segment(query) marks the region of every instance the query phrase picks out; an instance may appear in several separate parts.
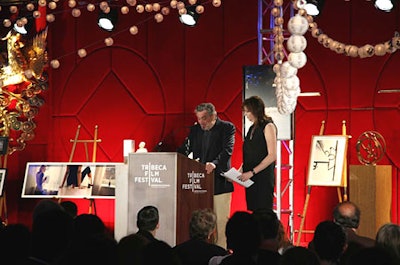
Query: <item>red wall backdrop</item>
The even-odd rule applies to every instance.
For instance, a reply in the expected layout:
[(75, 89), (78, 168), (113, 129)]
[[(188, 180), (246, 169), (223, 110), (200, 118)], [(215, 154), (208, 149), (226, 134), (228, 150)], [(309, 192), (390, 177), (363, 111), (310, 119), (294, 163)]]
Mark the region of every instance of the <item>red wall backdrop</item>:
[[(97, 12), (90, 13), (82, 6), (82, 16), (75, 18), (71, 15), (71, 9), (60, 2), (56, 10), (56, 20), (49, 25), (48, 47), (50, 59), (58, 59), (62, 65), (57, 69), (49, 69), (49, 89), (42, 94), (46, 101), (37, 118), (36, 136), (23, 151), (9, 156), (9, 173), (6, 185), (8, 217), (10, 222), (24, 222), (29, 224), (32, 208), (37, 201), (20, 198), (26, 162), (51, 161), (68, 161), (77, 126), (81, 124), (80, 139), (93, 139), (94, 127), (98, 124), (98, 137), (102, 140), (97, 149), (97, 162), (122, 162), (122, 139), (133, 139), (146, 142), (150, 151), (160, 143), (163, 151), (174, 151), (182, 141), (187, 132), (186, 128), (196, 121), (192, 111), (199, 102), (210, 101), (216, 105), (220, 118), (232, 121), (237, 127), (235, 150), (233, 156), (233, 166), (239, 167), (241, 163), (242, 125), (242, 65), (257, 65), (257, 1), (223, 0), (220, 7), (213, 7), (208, 1), (198, 26), (192, 28), (183, 26), (178, 19), (175, 9), (158, 24), (153, 18), (154, 13), (137, 14), (133, 9), (125, 16), (120, 15), (117, 29), (111, 33), (100, 30), (96, 24)], [(400, 161), (399, 142), (400, 121), (399, 110), (400, 94), (378, 94), (377, 90), (400, 88), (398, 73), (400, 65), (400, 52), (364, 59), (348, 57), (325, 48), (307, 32), (306, 36), (308, 43), (306, 50), (308, 64), (299, 70), (300, 86), (303, 92), (319, 91), (322, 97), (300, 97), (295, 111), (294, 166), (294, 227), (298, 230), (306, 192), (306, 175), (312, 135), (318, 134), (322, 120), (326, 122), (325, 134), (341, 134), (342, 120), (346, 121), (347, 133), (353, 137), (349, 140), (348, 164), (359, 164), (355, 149), (357, 138), (363, 131), (376, 130), (383, 135), (387, 144), (387, 156), (378, 164), (389, 164), (393, 166), (393, 186), (392, 221), (397, 223), (399, 218), (398, 169)], [(381, 43), (391, 39), (399, 27), (399, 6), (391, 14), (376, 11), (371, 1), (353, 0), (349, 1), (326, 1), (323, 13), (316, 20), (320, 29), (330, 37), (341, 42), (358, 46)], [(312, 230), (320, 220), (331, 219), (331, 211), (338, 200), (335, 188), (313, 187), (305, 225), (305, 230)], [(113, 200), (96, 200), (97, 213), (112, 228), (115, 221)], [(236, 186), (232, 206), (233, 210), (245, 210), (243, 188)], [(75, 151), (74, 161), (86, 161), (83, 145)], [(85, 200), (77, 200), (81, 212), (87, 212), (89, 202)], [(136, 35), (130, 35), (129, 27), (136, 24), (140, 32)], [(88, 54), (83, 59), (77, 55), (77, 51), (84, 47)], [(104, 43), (106, 37), (112, 37), (115, 43), (108, 48)], [(310, 235), (305, 235), (304, 240), (310, 240)]]

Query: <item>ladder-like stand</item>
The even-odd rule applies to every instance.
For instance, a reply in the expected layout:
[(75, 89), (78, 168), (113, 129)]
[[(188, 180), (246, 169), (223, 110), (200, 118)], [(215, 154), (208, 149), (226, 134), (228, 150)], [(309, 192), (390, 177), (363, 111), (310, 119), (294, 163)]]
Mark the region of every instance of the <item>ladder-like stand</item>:
[[(92, 158), (92, 162), (96, 162), (97, 144), (101, 142), (101, 139), (98, 139), (98, 125), (95, 126), (94, 134), (94, 138), (89, 140), (83, 140), (79, 139), (79, 136), (81, 125), (78, 125), (74, 140), (73, 138), (69, 141), (73, 143), (69, 159), (69, 162), (72, 162), (75, 152), (77, 144), (78, 143), (83, 143), (84, 145), (86, 159), (89, 163), (89, 154), (88, 143), (92, 143), (93, 145)], [(90, 214), (92, 213), (96, 214), (96, 208), (95, 201), (93, 198), (89, 198), (89, 208), (88, 213)]]
[[(303, 230), (304, 226), (305, 219), (308, 207), (309, 201), (311, 195), (311, 191), (312, 185), (308, 185), (307, 188), (307, 192), (306, 196), (303, 210), (302, 215), (298, 215), (301, 219), (301, 221), (300, 226), (298, 231), (295, 232), (299, 233), (297, 235), (296, 247), (300, 245), (300, 243), (302, 233), (314, 233), (314, 231), (312, 230)], [(347, 201), (348, 198), (347, 193), (347, 159), (345, 158), (344, 160), (342, 177), (343, 185), (339, 187), (338, 185), (337, 190), (337, 191), (339, 203), (343, 201)], [(325, 121), (322, 121), (322, 123), (320, 129), (319, 135), (324, 135), (325, 127)], [(347, 135), (346, 132), (346, 122), (342, 120), (342, 135)], [(342, 195), (341, 188), (343, 188), (343, 198), (342, 200)]]

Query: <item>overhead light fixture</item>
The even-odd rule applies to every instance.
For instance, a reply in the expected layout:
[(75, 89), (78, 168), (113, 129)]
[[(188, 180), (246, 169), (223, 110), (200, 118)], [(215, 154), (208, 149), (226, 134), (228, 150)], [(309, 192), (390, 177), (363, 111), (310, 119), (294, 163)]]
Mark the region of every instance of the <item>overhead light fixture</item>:
[(195, 26), (197, 23), (200, 16), (196, 9), (198, 5), (193, 5), (186, 7), (186, 13), (184, 14), (180, 14), (179, 18), (181, 22), (182, 23), (189, 26)]
[(104, 13), (101, 9), (99, 12), (98, 23), (99, 27), (107, 31), (112, 31), (115, 29), (118, 18), (118, 14), (116, 9), (109, 9), (111, 10), (107, 13)]
[(394, 1), (388, 0), (375, 0), (375, 4), (374, 4), (377, 9), (385, 12), (389, 12), (393, 9), (394, 5)]
[(324, 5), (325, 1), (321, 0), (309, 0), (307, 1), (302, 1), (306, 3), (304, 4), (303, 5), (303, 9), (305, 9), (308, 15), (314, 16), (318, 16), (321, 12)]

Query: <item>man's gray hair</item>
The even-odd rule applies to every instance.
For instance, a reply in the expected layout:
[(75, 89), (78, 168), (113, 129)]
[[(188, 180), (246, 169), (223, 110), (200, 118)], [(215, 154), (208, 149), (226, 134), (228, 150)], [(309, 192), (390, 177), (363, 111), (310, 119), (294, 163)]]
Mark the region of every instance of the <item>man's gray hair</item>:
[(197, 105), (195, 109), (195, 113), (204, 111), (205, 109), (209, 115), (212, 115), (217, 114), (215, 107), (212, 103), (202, 103), (198, 105)]

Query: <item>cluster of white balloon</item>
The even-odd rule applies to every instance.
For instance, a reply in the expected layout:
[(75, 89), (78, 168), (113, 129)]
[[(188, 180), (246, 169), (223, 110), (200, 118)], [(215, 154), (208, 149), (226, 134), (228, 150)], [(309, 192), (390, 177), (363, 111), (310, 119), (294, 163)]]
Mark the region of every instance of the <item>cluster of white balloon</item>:
[(297, 98), (301, 91), (300, 88), (300, 81), (297, 75), (298, 69), (302, 68), (306, 64), (307, 60), (306, 54), (303, 52), (306, 48), (307, 44), (306, 38), (303, 36), (307, 31), (309, 27), (309, 24), (306, 18), (298, 14), (294, 15), (296, 16), (291, 17), (288, 23), (288, 29), (291, 35), (287, 41), (287, 48), (290, 52), (288, 56), (287, 55), (288, 60), (284, 62), (280, 61), (274, 65), (274, 71), (276, 74), (274, 81), (276, 88), (277, 105), (279, 113), (284, 114), (290, 114), (295, 110), (297, 103)]

